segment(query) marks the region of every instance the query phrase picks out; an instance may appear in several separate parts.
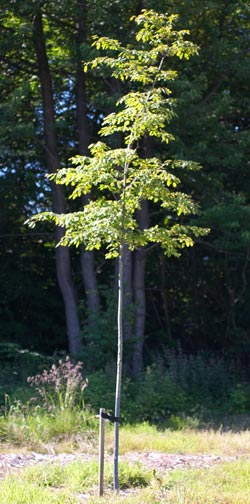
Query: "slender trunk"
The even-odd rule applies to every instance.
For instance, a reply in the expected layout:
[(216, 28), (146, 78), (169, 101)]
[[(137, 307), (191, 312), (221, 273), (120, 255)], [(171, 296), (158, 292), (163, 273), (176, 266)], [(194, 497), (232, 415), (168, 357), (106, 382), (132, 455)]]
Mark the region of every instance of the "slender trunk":
[[(86, 19), (87, 11), (86, 0), (78, 0), (79, 13), (77, 25), (77, 61), (76, 84), (77, 126), (78, 124), (78, 149), (80, 155), (88, 155), (89, 135), (89, 122), (87, 116), (85, 78), (82, 66), (80, 50), (81, 44), (86, 41)], [(96, 330), (97, 317), (100, 311), (100, 301), (97, 284), (94, 260), (94, 255), (93, 251), (87, 251), (83, 245), (81, 248), (81, 268), (87, 301), (88, 314), (88, 320), (89, 332)], [(83, 205), (88, 204), (89, 198), (87, 195), (82, 199)]]
[(117, 320), (118, 335), (117, 336), (117, 363), (116, 384), (115, 407), (114, 436), (114, 490), (119, 491), (118, 459), (119, 455), (119, 427), (120, 411), (121, 393), (122, 375), (123, 353), (123, 318), (124, 296), (124, 262), (125, 240), (125, 220), (127, 208), (126, 207), (126, 198), (127, 176), (129, 165), (128, 161), (126, 161), (123, 168), (123, 184), (121, 195), (121, 218), (120, 237), (121, 237), (119, 249), (119, 260), (118, 283), (118, 297)]
[(123, 349), (123, 294), (124, 296), (123, 287), (123, 279), (124, 257), (124, 244), (121, 244), (120, 248), (119, 261), (118, 284), (118, 299), (117, 320), (118, 330), (117, 353), (117, 365), (116, 384), (115, 407), (114, 437), (114, 490), (119, 491), (118, 457), (119, 459), (119, 423), (118, 421), (120, 417), (121, 388), (122, 378), (122, 371)]
[[(143, 363), (143, 354), (144, 336), (146, 313), (145, 279), (146, 250), (145, 247), (140, 247), (135, 251), (134, 258), (134, 271), (133, 280), (135, 312), (134, 335), (136, 340), (132, 358), (132, 373), (135, 375), (141, 371)], [(141, 210), (137, 212), (137, 219), (140, 229), (146, 229), (149, 223), (148, 208), (148, 201), (143, 201), (141, 205)]]
[[(37, 60), (38, 70), (41, 86), (43, 109), (44, 130), (48, 169), (50, 173), (54, 173), (59, 167), (59, 161), (57, 149), (57, 140), (55, 126), (55, 117), (53, 96), (52, 81), (46, 50), (45, 39), (43, 30), (42, 17), (40, 10), (34, 17), (33, 22), (33, 39)], [(69, 249), (64, 247), (56, 247), (56, 267), (58, 283), (64, 300), (66, 318), (67, 332), (69, 343), (69, 350), (72, 356), (76, 356), (82, 349), (82, 345), (80, 335), (80, 326), (75, 293), (73, 284)], [(52, 183), (52, 199), (53, 211), (57, 213), (65, 213), (65, 203), (64, 192), (62, 187)], [(58, 243), (64, 232), (62, 228), (56, 228), (56, 242)]]

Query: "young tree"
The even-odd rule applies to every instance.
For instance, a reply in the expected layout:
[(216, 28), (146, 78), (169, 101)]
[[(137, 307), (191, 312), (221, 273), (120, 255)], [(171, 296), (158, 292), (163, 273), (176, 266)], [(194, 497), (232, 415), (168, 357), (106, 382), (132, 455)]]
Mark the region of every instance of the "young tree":
[[(76, 156), (72, 161), (74, 167), (60, 170), (48, 177), (58, 184), (72, 185), (73, 189), (71, 197), (76, 198), (88, 193), (92, 189), (95, 196), (81, 211), (68, 214), (59, 214), (48, 212), (37, 215), (28, 222), (31, 227), (38, 221), (49, 220), (66, 230), (59, 246), (79, 246), (83, 243), (88, 250), (97, 249), (106, 245), (106, 258), (119, 257), (118, 305), (117, 316), (118, 324), (117, 373), (115, 407), (114, 472), (114, 489), (118, 491), (119, 424), (122, 370), (123, 334), (123, 274), (125, 249), (136, 250), (150, 243), (161, 245), (165, 254), (179, 256), (181, 249), (193, 245), (193, 237), (205, 234), (206, 230), (185, 224), (185, 215), (196, 212), (196, 206), (188, 195), (176, 189), (181, 180), (173, 173), (176, 167), (191, 169), (198, 169), (198, 164), (188, 161), (178, 160), (161, 160), (159, 156), (147, 157), (141, 155), (141, 145), (150, 137), (167, 144), (174, 137), (166, 131), (166, 125), (173, 118), (175, 101), (171, 96), (171, 90), (165, 84), (175, 79), (177, 74), (166, 66), (170, 57), (187, 58), (197, 53), (197, 47), (186, 39), (187, 30), (177, 31), (175, 27), (177, 16), (161, 14), (151, 11), (144, 11), (134, 19), (139, 28), (135, 36), (135, 44), (123, 47), (118, 41), (104, 37), (94, 40), (95, 48), (107, 51), (108, 55), (98, 57), (86, 65), (86, 69), (109, 67), (114, 78), (131, 85), (131, 89), (117, 101), (118, 111), (110, 114), (103, 120), (99, 135), (107, 137), (119, 133), (123, 140), (123, 147), (115, 148), (104, 142), (100, 141), (89, 146), (90, 156)], [(158, 213), (158, 223), (152, 226), (138, 222), (137, 216), (145, 201), (156, 205)]]

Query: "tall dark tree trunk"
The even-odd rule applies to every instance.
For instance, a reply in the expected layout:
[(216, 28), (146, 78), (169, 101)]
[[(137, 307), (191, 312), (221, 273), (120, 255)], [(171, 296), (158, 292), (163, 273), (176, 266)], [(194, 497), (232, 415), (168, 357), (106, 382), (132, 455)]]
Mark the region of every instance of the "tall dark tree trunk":
[[(134, 330), (135, 344), (132, 359), (132, 373), (135, 375), (141, 371), (143, 364), (143, 354), (144, 336), (146, 313), (145, 279), (146, 250), (145, 247), (140, 247), (135, 251), (134, 258), (133, 287), (134, 296), (135, 312)], [(141, 205), (141, 210), (137, 212), (137, 219), (140, 229), (146, 229), (149, 224), (148, 201), (143, 201)]]
[(76, 103), (77, 107), (76, 111), (77, 115), (78, 137), (78, 147), (80, 155), (88, 155), (89, 153), (88, 149), (89, 143), (89, 123), (87, 115), (86, 96), (86, 91), (85, 76), (83, 71), (83, 67), (81, 53), (81, 45), (86, 43), (86, 21), (87, 11), (86, 0), (78, 0), (78, 18), (76, 26), (77, 31), (76, 35), (76, 39), (77, 61), (76, 84)]
[[(85, 78), (82, 65), (81, 56), (81, 46), (86, 40), (86, 23), (87, 9), (86, 0), (78, 0), (78, 8), (77, 37), (77, 63), (76, 86), (77, 123), (78, 127), (78, 150), (80, 155), (88, 155), (89, 135), (89, 123), (87, 115)], [(94, 260), (94, 253), (91, 251), (87, 251), (83, 245), (81, 248), (81, 270), (86, 294), (89, 319), (88, 324), (90, 332), (96, 329), (97, 316), (100, 311), (100, 300), (98, 290)], [(87, 204), (90, 197), (84, 196), (82, 201), (83, 205)]]
[[(50, 173), (56, 172), (59, 167), (59, 160), (57, 146), (57, 139), (55, 125), (55, 116), (53, 95), (52, 80), (47, 56), (45, 40), (43, 29), (42, 15), (39, 10), (33, 19), (33, 39), (37, 60), (38, 70), (41, 86), (43, 109), (44, 130), (48, 169)], [(66, 318), (67, 332), (70, 353), (74, 358), (82, 349), (82, 344), (80, 336), (80, 327), (75, 292), (73, 283), (69, 248), (64, 247), (56, 247), (56, 267), (58, 283), (64, 300)], [(65, 213), (65, 201), (63, 187), (52, 183), (52, 199), (53, 211), (57, 213)], [(64, 232), (62, 228), (56, 227), (56, 237), (57, 244)]]
[[(135, 338), (135, 344), (132, 357), (132, 374), (137, 375), (142, 370), (143, 364), (143, 356), (144, 336), (146, 316), (146, 306), (145, 283), (146, 247), (139, 247), (135, 252), (134, 257), (133, 280), (133, 290), (135, 310), (134, 317), (134, 329), (133, 333)], [(149, 227), (149, 216), (148, 201), (141, 201), (141, 210), (136, 212), (137, 221), (140, 229), (145, 229)], [(151, 144), (149, 136), (145, 135), (141, 146), (143, 155), (145, 158), (151, 156)]]
[(124, 359), (124, 369), (125, 373), (130, 374), (132, 373), (131, 362), (130, 350), (131, 346), (131, 339), (133, 335), (134, 308), (133, 305), (132, 278), (133, 256), (127, 245), (124, 245), (123, 250), (123, 276), (122, 280), (123, 288), (123, 338), (125, 345), (126, 352), (126, 356)]
[[(122, 277), (123, 293), (123, 338), (125, 345), (125, 354), (124, 361), (123, 365), (125, 373), (132, 374), (132, 360), (130, 352), (132, 338), (133, 334), (134, 312), (133, 293), (132, 284), (133, 256), (132, 252), (127, 248), (129, 247), (124, 243), (123, 250), (123, 264), (122, 271), (123, 279)], [(114, 265), (114, 298), (117, 304), (118, 303), (119, 291), (119, 259), (117, 258)]]
[(124, 318), (123, 323), (123, 329), (124, 341), (128, 341), (132, 337), (133, 325), (133, 309), (132, 305), (133, 301), (132, 296), (132, 254), (127, 245), (124, 245), (123, 258), (123, 314)]
[(168, 341), (170, 344), (172, 341), (172, 335), (170, 318), (169, 313), (168, 303), (166, 289), (166, 262), (164, 253), (161, 250), (160, 257), (160, 289), (162, 305), (164, 318), (164, 323), (165, 329), (167, 333)]

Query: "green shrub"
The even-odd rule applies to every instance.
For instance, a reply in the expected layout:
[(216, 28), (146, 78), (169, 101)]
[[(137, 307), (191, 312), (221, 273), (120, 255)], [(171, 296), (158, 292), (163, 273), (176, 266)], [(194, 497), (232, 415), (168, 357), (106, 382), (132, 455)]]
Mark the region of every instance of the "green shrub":
[(244, 384), (237, 383), (232, 389), (230, 395), (230, 397), (228, 403), (228, 409), (230, 413), (246, 413), (250, 412), (250, 384), (242, 383)]
[[(180, 412), (186, 409), (187, 396), (180, 386), (173, 382), (167, 373), (163, 374), (154, 366), (148, 368), (135, 380), (128, 378), (123, 378), (122, 391), (122, 420), (128, 422), (139, 422), (143, 421), (158, 422), (165, 421), (165, 419), (174, 413)], [(112, 411), (114, 406), (115, 386), (115, 372), (110, 370), (109, 371), (96, 373), (89, 376), (89, 386), (86, 392), (86, 400), (95, 409), (102, 407)]]
[(23, 349), (19, 344), (8, 342), (0, 342), (0, 360), (1, 372), (7, 368), (9, 372), (10, 370), (16, 377), (18, 373), (24, 374), (26, 380), (27, 376), (35, 371), (39, 372), (52, 363), (53, 361), (52, 357), (46, 356), (37, 352), (31, 351), (27, 349)]
[(220, 356), (206, 354), (201, 352), (195, 355), (186, 355), (179, 347), (178, 351), (174, 351), (166, 349), (163, 350), (162, 355), (159, 359), (163, 372), (167, 371), (171, 377), (172, 381), (180, 386), (189, 397), (190, 410), (199, 405), (209, 408), (221, 407), (222, 403), (226, 401), (229, 396), (230, 391), (239, 378), (236, 371), (237, 366), (230, 366), (231, 363), (226, 361), (226, 359)]
[(52, 364), (53, 360), (52, 358), (23, 348), (18, 344), (6, 342), (0, 342), (0, 406), (4, 406), (5, 402), (5, 397), (6, 393), (10, 397), (11, 403), (18, 399), (24, 402), (31, 398), (33, 393), (27, 385), (27, 379), (29, 375), (41, 372), (44, 368), (48, 368)]
[[(179, 429), (188, 424), (194, 427), (202, 421), (219, 412), (224, 413), (247, 413), (250, 409), (250, 384), (245, 383), (237, 385), (237, 367), (223, 358), (209, 355), (201, 354), (187, 356), (181, 352), (166, 352), (161, 359), (157, 359), (157, 363), (147, 368), (135, 380), (124, 376), (122, 387), (122, 397), (121, 410), (122, 420), (131, 423), (146, 421), (159, 424), (164, 423), (170, 427)], [(90, 385), (85, 394), (86, 400), (97, 411), (101, 406), (113, 412), (115, 391), (115, 368), (111, 367), (104, 371), (89, 375)]]
[(137, 381), (134, 395), (130, 404), (130, 412), (131, 418), (136, 417), (141, 421), (160, 422), (164, 420), (174, 413), (185, 411), (187, 397), (183, 389), (171, 379), (170, 375), (166, 372), (162, 374), (155, 366), (147, 368)]
[[(179, 348), (178, 352), (165, 350), (153, 365), (147, 367), (137, 378), (123, 377), (122, 389), (121, 418), (123, 422), (135, 423), (144, 421), (164, 425), (174, 429), (181, 429), (186, 426), (195, 427), (200, 422), (205, 421), (218, 414), (247, 414), (250, 410), (250, 384), (240, 379), (236, 363), (227, 361), (223, 358), (202, 353), (195, 355), (186, 355)], [(41, 408), (36, 421), (38, 426), (42, 411), (52, 417), (54, 412), (58, 410), (81, 409), (86, 412), (93, 408), (96, 414), (101, 406), (113, 413), (114, 407), (116, 368), (114, 364), (107, 365), (105, 369), (88, 374), (89, 385), (86, 389), (87, 382), (82, 373), (82, 363), (72, 364), (69, 358), (51, 366), (52, 359), (24, 350), (14, 344), (0, 344), (2, 367), (0, 371), (0, 405), (4, 416), (10, 412), (25, 416), (19, 423), (24, 431), (27, 414), (33, 414), (39, 404)], [(27, 384), (27, 371), (34, 369), (39, 372), (31, 376), (29, 380), (34, 389)], [(2, 438), (6, 429), (2, 424)], [(51, 434), (53, 429), (49, 427)]]

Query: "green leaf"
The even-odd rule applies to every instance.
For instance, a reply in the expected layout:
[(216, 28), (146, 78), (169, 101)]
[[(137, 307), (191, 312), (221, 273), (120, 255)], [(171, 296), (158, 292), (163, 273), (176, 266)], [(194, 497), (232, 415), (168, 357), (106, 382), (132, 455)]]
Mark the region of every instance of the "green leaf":
[[(131, 251), (150, 242), (160, 244), (166, 254), (179, 256), (180, 249), (194, 245), (192, 235), (206, 234), (207, 230), (177, 224), (178, 217), (196, 212), (197, 208), (190, 196), (176, 189), (181, 180), (171, 172), (173, 168), (186, 168), (194, 171), (199, 167), (197, 163), (180, 160), (161, 160), (157, 157), (141, 157), (139, 146), (148, 137), (154, 137), (165, 143), (175, 140), (173, 134), (167, 131), (167, 125), (175, 116), (175, 100), (170, 98), (171, 90), (166, 86), (166, 82), (177, 78), (177, 72), (164, 66), (166, 57), (188, 58), (197, 51), (197, 47), (185, 38), (189, 32), (185, 30), (177, 31), (173, 29), (179, 17), (144, 10), (135, 20), (139, 28), (135, 38), (135, 44), (124, 47), (116, 40), (107, 37), (95, 38), (93, 44), (97, 50), (105, 51), (107, 55), (95, 58), (85, 66), (93, 69), (107, 66), (115, 79), (126, 80), (132, 82), (132, 89), (118, 99), (116, 105), (117, 109), (104, 118), (99, 132), (100, 136), (108, 136), (120, 134), (124, 145), (118, 148), (100, 141), (89, 146), (90, 156), (77, 156), (71, 159), (73, 167), (62, 169), (48, 178), (56, 183), (72, 187), (71, 199), (91, 192), (94, 196), (82, 211), (59, 215), (51, 212), (43, 213), (30, 219), (28, 224), (33, 227), (38, 221), (48, 220), (64, 228), (65, 232), (59, 244), (65, 246), (79, 246), (82, 242), (89, 251), (105, 246), (107, 251), (106, 258), (115, 257), (119, 252), (120, 243), (126, 243)], [(148, 200), (157, 205), (163, 214), (162, 222), (147, 229), (140, 229), (137, 222), (136, 214), (143, 200)]]

